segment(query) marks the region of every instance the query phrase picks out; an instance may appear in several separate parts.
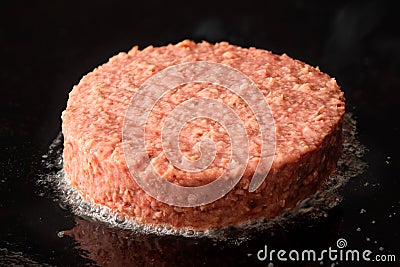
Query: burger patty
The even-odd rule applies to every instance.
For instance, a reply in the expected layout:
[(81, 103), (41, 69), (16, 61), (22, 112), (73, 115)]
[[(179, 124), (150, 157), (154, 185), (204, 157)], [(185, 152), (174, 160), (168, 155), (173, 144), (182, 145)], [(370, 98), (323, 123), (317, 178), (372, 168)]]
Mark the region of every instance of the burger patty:
[[(342, 136), (342, 122), (345, 109), (343, 93), (335, 81), (318, 69), (284, 55), (279, 56), (264, 50), (253, 48), (243, 48), (223, 42), (215, 44), (205, 42), (197, 43), (186, 40), (177, 44), (160, 47), (148, 47), (141, 51), (136, 46), (127, 53), (121, 53), (113, 57), (106, 63), (83, 77), (70, 93), (66, 110), (62, 114), (62, 129), (64, 137), (64, 170), (70, 185), (81, 193), (85, 200), (108, 207), (140, 225), (161, 226), (199, 230), (216, 229), (274, 217), (294, 208), (298, 202), (315, 193), (326, 181), (335, 168), (341, 152)], [(198, 118), (190, 121), (179, 131), (179, 145), (183, 155), (192, 161), (202, 157), (198, 146), (204, 138), (212, 139), (216, 147), (215, 159), (206, 170), (199, 172), (187, 172), (170, 163), (163, 148), (161, 129), (168, 115), (181, 103), (187, 100), (200, 98), (215, 99), (230, 107), (244, 124), (249, 146), (249, 157), (247, 166), (240, 180), (232, 190), (221, 198), (211, 203), (194, 207), (180, 207), (164, 203), (147, 194), (133, 179), (125, 159), (123, 141), (123, 128), (125, 116), (132, 99), (141, 87), (149, 78), (168, 67), (182, 63), (198, 61), (215, 62), (234, 68), (247, 76), (255, 83), (269, 105), (275, 125), (275, 153), (271, 168), (264, 182), (253, 192), (249, 192), (249, 185), (260, 159), (262, 141), (259, 127), (251, 109), (241, 97), (221, 86), (208, 83), (195, 83), (183, 84), (163, 95), (162, 100), (156, 103), (146, 123), (146, 151), (153, 167), (161, 177), (177, 185), (188, 187), (205, 185), (217, 179), (226, 169), (232, 149), (229, 137), (223, 125), (206, 118)]]

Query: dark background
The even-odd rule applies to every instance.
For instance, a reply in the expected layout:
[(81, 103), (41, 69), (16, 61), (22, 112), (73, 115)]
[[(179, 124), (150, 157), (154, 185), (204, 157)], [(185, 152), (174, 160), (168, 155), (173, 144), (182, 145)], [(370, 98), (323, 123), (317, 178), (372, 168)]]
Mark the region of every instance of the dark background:
[[(396, 254), (400, 266), (399, 239), (400, 188), (398, 179), (399, 167), (399, 130), (398, 107), (400, 84), (400, 42), (398, 10), (394, 1), (253, 1), (224, 2), (212, 1), (185, 1), (178, 3), (167, 1), (125, 1), (0, 1), (0, 248), (0, 265), (8, 265), (13, 262), (22, 264), (79, 265), (92, 263), (79, 248), (78, 243), (71, 238), (57, 236), (58, 231), (73, 228), (76, 219), (67, 211), (60, 208), (55, 200), (42, 194), (35, 182), (42, 171), (41, 157), (60, 130), (60, 114), (65, 107), (69, 92), (84, 74), (106, 61), (113, 55), (137, 45), (141, 48), (175, 43), (187, 38), (214, 42), (223, 40), (246, 47), (252, 46), (269, 50), (278, 54), (286, 53), (290, 56), (310, 64), (335, 77), (345, 93), (348, 111), (357, 117), (360, 142), (368, 148), (364, 160), (370, 165), (365, 173), (351, 180), (343, 191), (344, 201), (329, 216), (311, 227), (304, 226), (296, 230), (287, 230), (280, 241), (266, 234), (240, 246), (225, 245), (218, 249), (209, 244), (193, 245), (195, 264), (242, 265), (259, 263), (266, 266), (266, 262), (257, 262), (254, 253), (270, 240), (275, 245), (313, 248), (323, 244), (332, 245), (337, 238), (345, 237), (352, 248), (367, 248), (377, 253)], [(179, 254), (186, 241), (177, 241), (176, 247), (170, 247), (170, 258)], [(168, 258), (154, 256), (157, 264)], [(145, 258), (142, 265), (151, 264)]]

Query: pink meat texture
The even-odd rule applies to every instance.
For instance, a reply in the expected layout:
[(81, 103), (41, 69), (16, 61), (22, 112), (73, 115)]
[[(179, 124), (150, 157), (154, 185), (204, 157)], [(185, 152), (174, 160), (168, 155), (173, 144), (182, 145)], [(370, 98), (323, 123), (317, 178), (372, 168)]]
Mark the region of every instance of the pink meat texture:
[[(293, 209), (298, 203), (316, 192), (326, 181), (335, 168), (341, 152), (342, 142), (342, 122), (345, 109), (344, 96), (336, 81), (318, 69), (284, 55), (276, 55), (261, 49), (240, 47), (223, 42), (212, 44), (206, 42), (196, 43), (186, 39), (178, 44), (161, 47), (148, 47), (142, 50), (135, 47), (127, 53), (120, 53), (82, 78), (70, 93), (66, 110), (62, 114), (62, 130), (64, 137), (64, 148), (63, 157), (65, 174), (72, 187), (80, 192), (85, 200), (108, 207), (140, 225), (159, 226), (199, 230), (223, 228), (232, 225), (237, 226), (254, 221), (273, 218)], [(154, 107), (154, 111), (148, 119), (145, 130), (147, 152), (155, 169), (164, 178), (173, 183), (184, 186), (197, 186), (206, 184), (218, 178), (227, 166), (230, 147), (229, 138), (222, 125), (214, 121), (202, 118), (193, 120), (186, 124), (179, 136), (180, 149), (186, 157), (193, 160), (200, 156), (198, 145), (206, 136), (215, 142), (217, 150), (215, 161), (204, 171), (187, 173), (171, 165), (164, 154), (161, 139), (161, 126), (170, 112), (183, 101), (194, 98), (211, 98), (222, 102), (232, 108), (243, 121), (248, 136), (250, 152), (249, 162), (241, 180), (227, 195), (212, 203), (196, 207), (177, 207), (160, 202), (145, 193), (131, 177), (125, 160), (122, 142), (122, 132), (125, 114), (132, 98), (143, 83), (156, 73), (170, 66), (192, 61), (209, 61), (227, 65), (240, 71), (249, 77), (261, 91), (271, 109), (276, 129), (276, 148), (271, 170), (263, 183), (255, 192), (248, 192), (249, 183), (260, 158), (260, 131), (256, 120), (244, 101), (238, 96), (222, 87), (203, 83), (185, 84), (169, 92)]]

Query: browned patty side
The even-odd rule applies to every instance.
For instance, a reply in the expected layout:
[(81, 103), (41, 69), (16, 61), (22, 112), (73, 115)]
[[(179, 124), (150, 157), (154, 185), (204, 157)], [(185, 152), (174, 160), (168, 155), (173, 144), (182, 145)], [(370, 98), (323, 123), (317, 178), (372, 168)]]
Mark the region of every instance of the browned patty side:
[[(186, 227), (197, 229), (218, 228), (264, 218), (271, 218), (291, 209), (300, 201), (316, 192), (335, 168), (341, 149), (341, 127), (345, 108), (343, 94), (333, 78), (306, 64), (292, 59), (285, 55), (279, 56), (264, 50), (240, 48), (224, 42), (213, 45), (205, 42), (197, 44), (190, 41), (184, 41), (178, 44), (157, 48), (149, 47), (141, 51), (135, 47), (127, 54), (121, 53), (83, 78), (70, 94), (67, 107), (62, 116), (64, 140), (64, 170), (72, 186), (81, 192), (86, 200), (107, 206), (122, 213), (141, 224), (159, 225), (164, 224), (179, 228)], [(239, 70), (251, 78), (261, 90), (271, 109), (276, 125), (276, 152), (271, 171), (262, 185), (253, 194), (247, 191), (250, 179), (259, 160), (259, 132), (254, 129), (254, 119), (245, 117), (250, 113), (233, 96), (224, 94), (220, 91), (214, 94), (207, 88), (188, 87), (174, 95), (179, 100), (194, 96), (211, 95), (233, 107), (246, 123), (246, 130), (249, 136), (251, 157), (244, 176), (235, 188), (225, 196), (213, 203), (195, 208), (174, 207), (155, 200), (140, 189), (130, 176), (125, 161), (122, 145), (122, 127), (125, 113), (131, 99), (142, 83), (162, 69), (180, 63), (193, 61), (211, 61), (228, 65)], [(157, 130), (162, 118), (153, 117), (147, 126), (151, 138), (146, 140), (152, 160), (165, 178), (175, 183), (190, 186), (207, 183), (217, 177), (221, 170), (218, 165), (205, 175), (184, 174), (168, 165), (161, 148)], [(207, 135), (216, 140), (222, 137), (215, 133), (219, 126), (205, 127), (200, 124), (191, 129), (200, 129), (200, 136)], [(197, 140), (185, 142), (189, 154)], [(167, 114), (168, 108), (161, 106), (158, 114)], [(169, 100), (172, 96), (166, 95), (166, 102), (175, 102)], [(223, 161), (223, 153), (216, 158)]]

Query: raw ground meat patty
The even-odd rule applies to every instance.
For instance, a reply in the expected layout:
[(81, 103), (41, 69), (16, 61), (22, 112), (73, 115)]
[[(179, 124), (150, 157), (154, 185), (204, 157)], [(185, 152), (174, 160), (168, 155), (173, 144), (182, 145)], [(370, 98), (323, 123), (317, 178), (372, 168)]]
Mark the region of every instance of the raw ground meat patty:
[[(160, 47), (148, 47), (140, 51), (136, 46), (127, 53), (120, 53), (84, 77), (71, 91), (66, 109), (62, 115), (62, 129), (64, 137), (64, 170), (68, 181), (87, 201), (108, 207), (140, 225), (167, 226), (172, 228), (201, 230), (222, 228), (254, 221), (272, 218), (294, 208), (298, 202), (315, 193), (326, 181), (335, 168), (341, 152), (342, 140), (342, 121), (345, 110), (343, 93), (334, 80), (319, 70), (285, 55), (276, 55), (264, 50), (252, 48), (243, 48), (223, 42), (214, 45), (206, 42), (196, 43), (186, 40), (177, 44)], [(221, 125), (205, 118), (191, 121), (181, 131), (179, 140), (182, 153), (188, 158), (197, 159), (199, 155), (198, 144), (205, 136), (216, 142), (217, 149), (216, 157), (209, 169), (200, 173), (186, 173), (170, 164), (164, 154), (160, 136), (161, 127), (166, 117), (179, 103), (192, 98), (213, 98), (231, 107), (243, 121), (248, 136), (250, 156), (247, 167), (239, 183), (225, 196), (212, 203), (196, 207), (180, 207), (166, 204), (156, 200), (144, 192), (130, 175), (124, 156), (122, 129), (126, 112), (132, 98), (143, 83), (151, 76), (168, 67), (182, 62), (207, 61), (223, 64), (235, 68), (249, 77), (261, 91), (271, 110), (276, 129), (276, 149), (271, 169), (265, 180), (255, 192), (248, 191), (250, 181), (260, 158), (260, 133), (255, 120), (245, 103), (236, 95), (221, 87), (201, 83), (185, 84), (166, 94), (154, 109), (146, 124), (146, 149), (153, 166), (162, 177), (173, 183), (183, 186), (199, 186), (213, 181), (221, 174), (227, 161), (226, 156), (231, 147)]]

